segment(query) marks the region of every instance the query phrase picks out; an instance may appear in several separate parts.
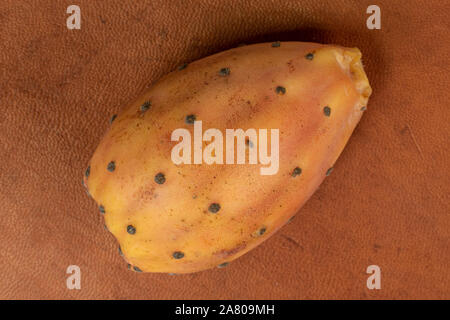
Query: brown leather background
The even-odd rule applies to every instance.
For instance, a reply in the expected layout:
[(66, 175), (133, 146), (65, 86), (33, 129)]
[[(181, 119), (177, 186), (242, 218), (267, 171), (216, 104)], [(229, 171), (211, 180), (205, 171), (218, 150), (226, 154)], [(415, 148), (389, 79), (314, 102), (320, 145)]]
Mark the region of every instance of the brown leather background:
[[(450, 200), (449, 19), (448, 1), (317, 1), (222, 0), (196, 1), (124, 1), (120, 0), (34, 1), (2, 0), (0, 4), (0, 173), (0, 298), (127, 299), (273, 299), (354, 298), (359, 299), (450, 298)], [(330, 176), (291, 223), (262, 245), (225, 268), (190, 275), (140, 274), (128, 271), (112, 236), (105, 230), (96, 205), (85, 193), (81, 184), (82, 172), (108, 125), (109, 117), (161, 76), (179, 65), (240, 44), (275, 40), (305, 40), (359, 47), (374, 91), (367, 110)], [(382, 290), (367, 290), (365, 269), (372, 264), (380, 265), (382, 273)], [(382, 30), (366, 29), (366, 7), (374, 2), (381, 7)], [(82, 276), (81, 290), (67, 290), (66, 285), (66, 267), (72, 264), (80, 265)], [(82, 21), (81, 30), (67, 30), (66, 9), (71, 3), (81, 6)]]

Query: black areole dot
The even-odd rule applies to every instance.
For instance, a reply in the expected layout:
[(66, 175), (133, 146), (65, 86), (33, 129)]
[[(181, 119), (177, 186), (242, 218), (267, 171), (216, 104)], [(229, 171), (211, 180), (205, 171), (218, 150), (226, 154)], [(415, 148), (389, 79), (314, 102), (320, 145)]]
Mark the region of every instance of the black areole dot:
[(85, 172), (86, 179), (87, 178), (88, 178), (90, 174), (90, 166), (88, 166)]
[(266, 232), (266, 228), (264, 227), (260, 229), (258, 233), (260, 234), (258, 235), (262, 235)]
[(113, 172), (115, 169), (116, 168), (115, 163), (116, 162), (112, 161), (108, 163), (107, 168), (108, 171)]
[(195, 122), (196, 118), (196, 116), (192, 114), (191, 115), (187, 115), (185, 119), (185, 122), (188, 124), (193, 124)]
[(309, 54), (305, 55), (305, 58), (308, 60), (313, 60), (314, 56), (314, 54), (312, 53), (307, 53)]
[(179, 251), (175, 251), (177, 252), (174, 252), (172, 256), (174, 257), (172, 258), (178, 259), (182, 259), (184, 257), (184, 253)]
[(141, 106), (140, 108), (141, 112), (145, 112), (146, 111), (150, 108), (151, 104), (149, 101), (145, 101)]
[(130, 225), (128, 225), (127, 228), (127, 232), (132, 235), (134, 235), (136, 232), (136, 230), (134, 226)]
[(281, 86), (277, 86), (276, 89), (276, 93), (279, 94), (284, 95), (286, 93), (286, 89), (285, 88)]
[(157, 176), (156, 174), (154, 179), (157, 184), (162, 184), (166, 181), (165, 176), (163, 173), (158, 173)]
[(222, 76), (228, 76), (230, 73), (230, 69), (228, 68), (222, 68), (221, 70), (220, 68), (219, 75)]
[(230, 262), (225, 262), (223, 263), (218, 265), (217, 267), (220, 268), (226, 267), (229, 263)]
[(142, 270), (136, 266), (133, 266), (134, 271), (139, 272), (139, 273), (143, 271)]
[(119, 255), (122, 256), (123, 256), (123, 253), (120, 246), (118, 248)]
[(280, 47), (281, 43), (278, 41), (275, 42), (270, 45), (273, 47)]
[(110, 123), (114, 123), (112, 122), (116, 119), (117, 115), (115, 114), (111, 117), (110, 122)]
[(362, 106), (364, 107), (360, 107), (362, 108), (359, 110), (364, 111), (367, 109), (366, 106)]
[(301, 174), (302, 173), (302, 169), (298, 167), (297, 167), (293, 170), (292, 175), (292, 177), (295, 177)]
[(105, 214), (105, 209), (103, 205), (100, 205), (99, 208), (99, 210), (101, 214)]
[(189, 64), (185, 63), (181, 65), (178, 67), (178, 70), (182, 70), (186, 68), (188, 65)]
[(330, 116), (331, 112), (331, 110), (329, 106), (325, 106), (323, 109), (324, 115), (328, 117)]
[(127, 269), (130, 270), (131, 268), (131, 264), (127, 264)]
[(333, 169), (333, 167), (332, 167), (328, 169), (326, 173), (326, 176), (328, 176), (332, 173)]
[(221, 208), (220, 204), (216, 203), (212, 203), (212, 205), (211, 203), (208, 209), (211, 213), (217, 213), (220, 209)]

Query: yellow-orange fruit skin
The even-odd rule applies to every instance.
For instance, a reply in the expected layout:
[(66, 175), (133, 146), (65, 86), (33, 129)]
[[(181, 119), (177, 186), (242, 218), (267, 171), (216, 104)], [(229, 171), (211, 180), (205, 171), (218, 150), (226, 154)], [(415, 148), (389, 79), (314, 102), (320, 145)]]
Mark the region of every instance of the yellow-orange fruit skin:
[[(371, 89), (361, 63), (361, 54), (358, 49), (301, 42), (282, 42), (279, 47), (264, 43), (236, 48), (193, 62), (183, 69), (172, 72), (159, 81), (141, 97), (121, 111), (102, 140), (89, 163), (90, 171), (84, 182), (93, 198), (104, 207), (106, 226), (117, 239), (127, 261), (145, 272), (189, 273), (215, 267), (243, 255), (269, 237), (295, 214), (319, 186), (343, 149), (365, 110)], [(279, 129), (279, 171), (273, 175), (260, 175), (261, 164), (222, 165), (218, 164), (175, 165), (171, 159), (171, 150), (179, 141), (171, 141), (171, 134), (176, 128), (187, 128), (193, 137), (194, 126), (184, 121), (189, 114), (202, 121), (203, 132), (210, 128), (217, 128), (225, 135), (225, 129)], [(216, 214), (207, 210), (212, 203), (220, 203), (220, 209)], [(164, 174), (165, 180), (162, 184), (155, 183), (155, 176), (159, 173)], [(151, 105), (145, 112), (140, 107), (148, 101)], [(129, 224), (136, 229), (133, 235), (126, 230)], [(116, 165), (113, 171), (106, 169), (111, 161)], [(301, 168), (301, 174), (292, 176), (296, 167)], [(228, 68), (229, 74), (219, 74), (222, 68)], [(284, 94), (276, 90), (278, 86), (285, 88)], [(182, 257), (174, 258), (176, 252), (184, 253)], [(329, 115), (324, 110), (325, 106), (329, 108)]]

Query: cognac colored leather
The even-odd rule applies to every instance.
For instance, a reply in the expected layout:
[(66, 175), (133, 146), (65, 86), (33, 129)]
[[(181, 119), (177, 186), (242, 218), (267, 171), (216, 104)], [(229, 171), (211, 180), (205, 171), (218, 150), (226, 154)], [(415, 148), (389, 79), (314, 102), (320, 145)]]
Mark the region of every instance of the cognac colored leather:
[[(0, 298), (12, 299), (355, 299), (450, 298), (450, 202), (449, 22), (447, 1), (375, 1), (381, 9), (381, 30), (368, 30), (366, 9), (373, 1), (272, 1), (266, 0), (112, 1), (30, 1), (2, 0), (0, 4), (0, 220)], [(358, 47), (363, 52), (363, 60), (373, 91), (367, 110), (331, 174), (293, 220), (263, 244), (224, 268), (187, 275), (146, 274), (129, 271), (125, 262), (119, 255), (116, 240), (103, 228), (103, 220), (94, 201), (87, 196), (80, 182), (87, 163), (109, 124), (110, 117), (164, 74), (180, 65), (241, 44), (276, 40), (312, 41)], [(67, 30), (66, 9), (72, 3), (81, 7), (81, 30)], [(66, 269), (70, 264), (81, 267), (81, 291), (66, 288)], [(381, 290), (368, 290), (366, 268), (373, 264), (381, 267)]]

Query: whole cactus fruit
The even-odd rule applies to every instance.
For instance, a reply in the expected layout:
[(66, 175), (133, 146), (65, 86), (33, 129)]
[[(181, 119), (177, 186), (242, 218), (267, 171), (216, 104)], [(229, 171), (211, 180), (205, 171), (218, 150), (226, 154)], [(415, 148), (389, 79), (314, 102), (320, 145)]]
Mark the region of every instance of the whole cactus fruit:
[[(97, 148), (84, 175), (84, 184), (98, 204), (108, 229), (118, 239), (121, 253), (134, 269), (145, 272), (187, 273), (225, 265), (253, 248), (269, 237), (295, 214), (330, 172), (366, 107), (371, 89), (361, 63), (360, 50), (312, 43), (290, 42), (277, 42), (244, 46), (216, 54), (181, 67), (164, 77), (141, 97), (111, 119), (112, 125)], [(262, 174), (263, 164), (226, 164), (224, 153), (211, 153), (220, 160), (213, 163), (188, 164), (173, 161), (173, 151), (180, 141), (172, 138), (175, 130), (182, 128), (195, 137), (195, 127), (201, 122), (203, 131), (214, 128), (225, 134), (226, 129), (278, 129), (278, 137), (271, 135), (270, 140), (279, 139), (277, 167), (271, 173)], [(245, 142), (247, 159), (254, 149), (263, 150), (258, 140), (249, 135)], [(190, 160), (199, 148), (205, 151), (209, 144), (204, 140), (199, 144), (194, 142), (194, 151), (183, 155)]]

